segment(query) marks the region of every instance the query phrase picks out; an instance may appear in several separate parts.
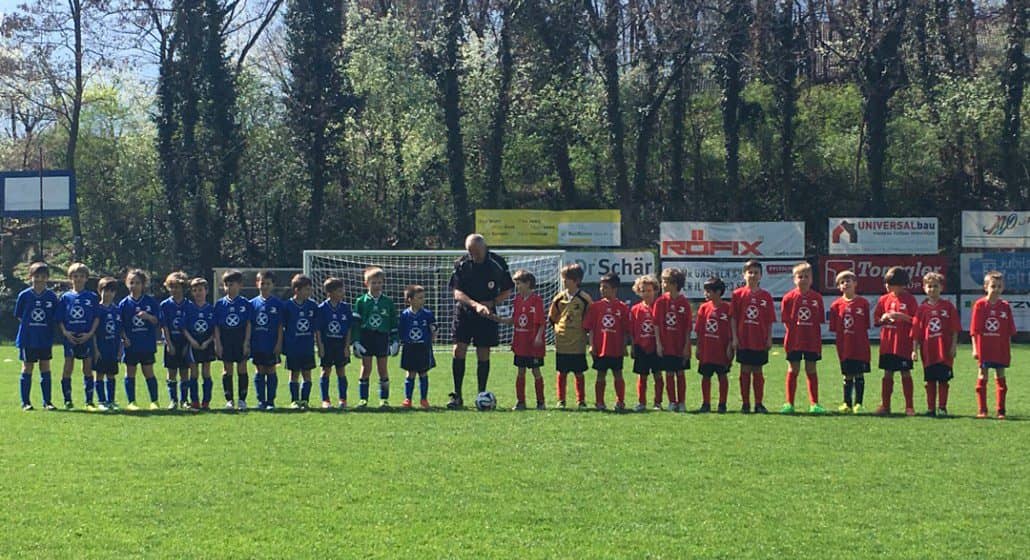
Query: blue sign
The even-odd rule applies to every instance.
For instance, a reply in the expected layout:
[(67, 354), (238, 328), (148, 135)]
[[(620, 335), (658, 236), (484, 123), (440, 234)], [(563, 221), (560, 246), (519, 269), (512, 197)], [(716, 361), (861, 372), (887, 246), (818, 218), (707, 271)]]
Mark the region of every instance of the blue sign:
[(1005, 291), (1010, 292), (1023, 292), (1030, 291), (1030, 252), (994, 252), (990, 253), (967, 253), (961, 254), (961, 289), (966, 290), (982, 290), (984, 276), (987, 271), (996, 270), (1002, 273), (1005, 279)]

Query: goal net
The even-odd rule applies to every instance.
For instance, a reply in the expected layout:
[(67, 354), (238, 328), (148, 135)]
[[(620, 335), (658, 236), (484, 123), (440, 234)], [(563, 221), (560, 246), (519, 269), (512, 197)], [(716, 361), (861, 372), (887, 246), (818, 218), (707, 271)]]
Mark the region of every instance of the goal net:
[[(436, 318), (438, 328), (435, 342), (442, 344), (452, 343), (451, 328), (454, 312), (453, 291), (448, 287), (456, 260), (467, 252), (458, 250), (422, 251), (308, 250), (304, 252), (304, 273), (313, 279), (315, 298), (321, 301), (325, 296), (322, 290), (322, 282), (329, 277), (339, 277), (344, 281), (346, 301), (352, 302), (364, 291), (363, 272), (367, 267), (378, 266), (384, 270), (386, 279), (385, 292), (398, 305), (398, 312), (406, 307), (403, 296), (405, 288), (414, 283), (426, 288), (426, 305)], [(563, 265), (565, 251), (492, 250), (505, 259), (512, 274), (519, 269), (526, 269), (536, 276), (536, 292), (544, 300), (545, 308), (553, 297), (561, 290), (560, 270)], [(512, 326), (500, 325), (501, 348), (509, 345), (512, 337)], [(497, 308), (497, 313), (503, 316), (511, 316), (511, 300)], [(548, 329), (548, 344), (553, 344), (553, 334)]]

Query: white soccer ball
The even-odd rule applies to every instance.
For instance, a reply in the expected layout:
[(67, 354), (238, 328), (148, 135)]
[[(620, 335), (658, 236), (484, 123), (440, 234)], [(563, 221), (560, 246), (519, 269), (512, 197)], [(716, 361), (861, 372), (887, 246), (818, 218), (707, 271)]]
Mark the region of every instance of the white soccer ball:
[(494, 410), (497, 404), (496, 397), (492, 392), (487, 391), (485, 392), (479, 393), (475, 400), (475, 405), (478, 410), (485, 411)]

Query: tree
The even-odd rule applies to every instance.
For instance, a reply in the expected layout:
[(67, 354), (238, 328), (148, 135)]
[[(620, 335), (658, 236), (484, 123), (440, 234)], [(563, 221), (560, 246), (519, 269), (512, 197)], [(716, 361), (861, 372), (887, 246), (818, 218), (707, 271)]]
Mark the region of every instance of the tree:
[[(749, 0), (720, 0), (718, 29), (719, 47), (716, 57), (719, 78), (722, 88), (721, 105), (725, 152), (725, 199), (732, 201), (739, 195), (740, 187), (740, 130), (742, 113), (744, 106), (742, 94), (746, 80), (744, 72), (745, 66), (745, 58), (749, 44), (748, 31), (752, 16)], [(728, 215), (732, 220), (740, 217), (740, 204), (730, 203)]]
[(801, 200), (801, 194), (795, 192), (794, 169), (795, 118), (797, 113), (798, 86), (797, 82), (798, 68), (800, 22), (795, 10), (794, 0), (770, 0), (759, 3), (765, 14), (756, 18), (760, 38), (756, 44), (759, 54), (759, 64), (765, 81), (772, 85), (775, 108), (777, 114), (780, 145), (777, 177), (781, 194), (781, 214), (785, 219), (796, 215), (794, 200)]
[(1007, 0), (1005, 9), (1006, 27), (1006, 43), (1004, 65), (1001, 74), (1004, 93), (1004, 118), (1000, 143), (1001, 157), (1009, 204), (1016, 208), (1022, 208), (1028, 199), (1025, 190), (1027, 170), (1019, 150), (1021, 130), (1021, 110), (1026, 78), (1026, 62), (1024, 47), (1028, 31), (1028, 13), (1030, 9), (1024, 0)]

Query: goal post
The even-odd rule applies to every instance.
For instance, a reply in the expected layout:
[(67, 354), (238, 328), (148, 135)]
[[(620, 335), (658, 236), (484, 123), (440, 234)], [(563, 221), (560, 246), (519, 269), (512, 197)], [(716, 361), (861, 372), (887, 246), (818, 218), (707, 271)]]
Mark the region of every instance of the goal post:
[[(315, 299), (324, 299), (322, 284), (325, 279), (333, 276), (343, 280), (346, 300), (352, 302), (366, 290), (363, 280), (364, 270), (375, 265), (382, 268), (386, 276), (385, 292), (398, 305), (398, 312), (405, 307), (403, 294), (407, 285), (418, 284), (426, 288), (426, 305), (436, 318), (437, 326), (436, 343), (441, 344), (452, 344), (451, 324), (454, 317), (453, 292), (448, 286), (457, 260), (468, 252), (461, 250), (428, 250), (424, 251), (404, 250), (306, 250), (303, 254), (304, 273), (313, 279)], [(561, 250), (491, 250), (507, 261), (511, 273), (524, 268), (536, 276), (536, 291), (543, 299), (546, 305), (562, 288), (560, 272), (564, 262), (565, 251)], [(512, 326), (500, 325), (501, 348), (511, 344)], [(511, 300), (498, 308), (499, 315), (510, 315)], [(553, 335), (548, 328), (548, 343), (553, 345)]]

